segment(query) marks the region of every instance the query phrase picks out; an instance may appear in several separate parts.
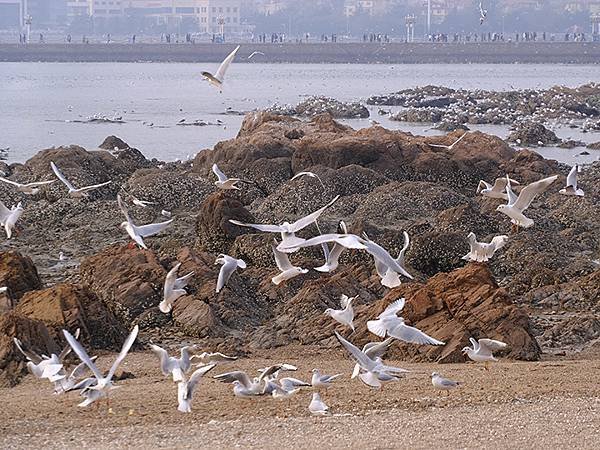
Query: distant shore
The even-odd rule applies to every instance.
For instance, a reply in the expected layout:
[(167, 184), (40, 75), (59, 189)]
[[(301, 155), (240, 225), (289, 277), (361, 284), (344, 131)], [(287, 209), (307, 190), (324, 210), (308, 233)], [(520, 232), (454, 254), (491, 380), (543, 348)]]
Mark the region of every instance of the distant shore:
[[(271, 44), (243, 43), (236, 62), (273, 63), (410, 64), (459, 63), (543, 63), (576, 64), (600, 64), (600, 42), (530, 42), (470, 43), (389, 43), (385, 44), (363, 43), (347, 43)], [(0, 62), (210, 62), (219, 62), (236, 44), (112, 44), (0, 44)], [(248, 60), (248, 56), (256, 51), (264, 53)]]

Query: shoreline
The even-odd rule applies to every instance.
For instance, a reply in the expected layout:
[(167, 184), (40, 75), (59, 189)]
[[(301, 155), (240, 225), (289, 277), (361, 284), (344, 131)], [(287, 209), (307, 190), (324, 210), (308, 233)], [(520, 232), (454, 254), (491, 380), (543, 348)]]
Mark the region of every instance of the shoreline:
[[(384, 44), (362, 43), (337, 43), (271, 44), (243, 43), (236, 62), (259, 63), (352, 64), (600, 64), (600, 42), (511, 42), (497, 43), (474, 43), (392, 43)], [(0, 44), (0, 62), (187, 62), (192, 63), (219, 62), (238, 44), (213, 44), (209, 43), (193, 44), (73, 44)], [(265, 55), (259, 55), (248, 61), (248, 56), (255, 51), (262, 51)]]

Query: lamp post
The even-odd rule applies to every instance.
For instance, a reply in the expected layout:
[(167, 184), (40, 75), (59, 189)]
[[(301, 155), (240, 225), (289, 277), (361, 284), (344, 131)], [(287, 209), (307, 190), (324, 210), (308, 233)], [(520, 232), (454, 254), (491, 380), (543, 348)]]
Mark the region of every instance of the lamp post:
[(431, 12), (432, 14), (431, 5), (431, 0), (427, 0), (427, 34), (430, 35), (431, 33)]
[(32, 22), (32, 16), (28, 14), (25, 18), (26, 32), (26, 43), (29, 43), (30, 39), (31, 26)]
[(414, 40), (414, 28), (416, 21), (416, 17), (413, 15), (406, 15), (405, 18), (407, 42), (413, 42)]

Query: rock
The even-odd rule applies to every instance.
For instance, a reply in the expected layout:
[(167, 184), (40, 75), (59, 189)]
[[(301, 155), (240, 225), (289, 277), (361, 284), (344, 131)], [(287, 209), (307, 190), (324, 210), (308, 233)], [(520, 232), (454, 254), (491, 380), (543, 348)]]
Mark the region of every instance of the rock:
[(556, 146), (560, 148), (571, 149), (578, 147), (585, 147), (586, 145), (583, 141), (577, 140), (563, 140)]
[(115, 148), (121, 150), (129, 148), (129, 145), (121, 139), (113, 135), (111, 135), (104, 139), (103, 143), (98, 147), (105, 150), (113, 151)]
[(562, 141), (556, 136), (556, 134), (539, 123), (533, 123), (529, 122), (518, 125), (517, 129), (510, 134), (507, 140), (510, 142), (518, 142), (524, 146), (531, 146), (535, 147), (541, 145), (550, 145), (558, 143)]
[(126, 330), (116, 319), (103, 302), (86, 289), (72, 284), (62, 283), (49, 288), (25, 294), (14, 311), (19, 314), (44, 323), (55, 341), (65, 343), (62, 333), (63, 328), (73, 333), (77, 328), (81, 329), (81, 341), (90, 348), (119, 350), (127, 334)]
[(591, 143), (586, 145), (587, 148), (589, 149), (596, 150), (600, 150), (600, 142), (594, 142), (596, 143)]
[(368, 118), (370, 114), (367, 108), (359, 103), (344, 103), (332, 98), (320, 96), (310, 97), (300, 103), (294, 107), (290, 105), (274, 105), (266, 110), (279, 115), (294, 116), (312, 117), (322, 114), (328, 114), (335, 118)]
[(5, 314), (0, 315), (0, 387), (10, 387), (16, 385), (27, 372), (26, 362), (25, 358), (16, 347), (13, 340), (16, 336), (27, 347), (35, 351), (39, 354), (44, 354), (49, 355), (53, 353), (58, 353), (60, 350), (54, 342), (43, 322), (31, 319), (14, 312), (10, 312)]
[(21, 298), (25, 293), (34, 290), (41, 289), (43, 285), (35, 266), (30, 258), (22, 255), (16, 251), (0, 252), (0, 287), (7, 287), (10, 298), (17, 300)]

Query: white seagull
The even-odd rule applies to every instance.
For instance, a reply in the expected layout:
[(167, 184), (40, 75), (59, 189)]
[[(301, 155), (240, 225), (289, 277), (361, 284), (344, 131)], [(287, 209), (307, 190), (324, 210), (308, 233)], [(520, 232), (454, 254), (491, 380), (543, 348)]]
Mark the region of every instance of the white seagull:
[(325, 187), (322, 181), (318, 175), (312, 172), (308, 171), (304, 171), (296, 174), (291, 178), (291, 182), (299, 178), (306, 176), (308, 177), (317, 179), (321, 185), (324, 190)]
[(233, 384), (233, 392), (235, 396), (242, 397), (250, 397), (264, 394), (263, 391), (262, 383), (264, 376), (256, 377), (252, 379), (244, 372), (240, 371), (234, 371), (214, 376), (213, 378), (219, 381)]
[(491, 361), (498, 361), (493, 355), (493, 352), (507, 348), (507, 344), (500, 341), (489, 339), (479, 339), (478, 341), (473, 338), (469, 338), (473, 347), (464, 347), (461, 352), (467, 355), (472, 360), (476, 362), (484, 362), (485, 369), (488, 370), (487, 364)]
[(190, 278), (195, 274), (191, 272), (182, 277), (177, 277), (181, 263), (177, 263), (168, 273), (165, 280), (163, 292), (163, 300), (160, 302), (159, 307), (160, 311), (166, 314), (172, 310), (173, 303), (180, 297), (187, 294), (185, 290)]
[(309, 405), (308, 409), (310, 413), (314, 415), (321, 416), (329, 415), (329, 408), (321, 399), (320, 394), (315, 392), (312, 396), (312, 399)]
[(308, 270), (303, 268), (292, 265), (289, 258), (287, 254), (277, 250), (277, 241), (271, 244), (276, 264), (281, 273), (280, 273), (272, 278), (272, 282), (276, 285), (278, 285), (283, 282), (289, 280), (302, 274), (308, 273)]
[[(483, 180), (480, 180), (478, 186), (476, 193), (486, 197), (507, 200), (508, 196), (506, 192), (506, 187), (509, 180), (507, 177), (496, 178), (494, 185), (492, 185)], [(519, 185), (520, 183), (514, 180), (510, 179), (511, 184)]]
[(222, 264), (218, 277), (216, 288), (216, 293), (219, 293), (228, 282), (231, 276), (238, 268), (245, 269), (247, 266), (243, 260), (234, 258), (228, 255), (224, 254), (220, 254), (215, 261), (215, 264)]
[(480, 25), (482, 25), (486, 19), (487, 17), (487, 10), (483, 9), (483, 5), (481, 0), (479, 3), (480, 21)]
[(381, 284), (386, 287), (393, 288), (400, 286), (401, 282), (399, 275), (401, 274), (411, 279), (414, 278), (404, 269), (405, 259), (405, 254), (410, 244), (410, 239), (408, 234), (405, 230), (403, 233), (404, 240), (404, 244), (398, 256), (394, 261), (402, 270), (398, 271), (388, 266), (382, 259), (378, 258), (378, 254), (383, 255), (384, 253), (391, 257), (381, 246), (369, 240), (368, 236), (364, 233), (364, 237), (367, 242), (367, 251), (374, 257), (375, 267), (378, 274), (381, 279)]
[(23, 214), (24, 210), (20, 201), (16, 206), (14, 206), (9, 210), (4, 204), (4, 203), (0, 201), (0, 223), (4, 228), (8, 239), (12, 238), (13, 230), (15, 227), (17, 222)]
[(401, 298), (390, 304), (375, 320), (367, 321), (367, 327), (370, 332), (382, 338), (388, 335), (402, 341), (420, 345), (445, 345), (445, 343), (431, 337), (416, 328), (406, 325), (404, 319), (396, 315), (405, 307), (405, 299)]
[(497, 211), (501, 212), (511, 218), (511, 222), (518, 227), (528, 228), (534, 225), (534, 221), (523, 214), (523, 211), (529, 207), (537, 195), (544, 192), (559, 176), (555, 175), (550, 177), (539, 180), (524, 187), (520, 192), (518, 196), (512, 191), (509, 181), (506, 186), (506, 191), (508, 195), (508, 201), (506, 205), (502, 204), (497, 207)]
[[(390, 337), (383, 341), (366, 343), (362, 350), (367, 356), (375, 361), (381, 362), (384, 355), (390, 347), (396, 338)], [(354, 368), (351, 376), (351, 380), (355, 378), (360, 374), (361, 370), (361, 366), (357, 363)]]
[(178, 411), (184, 413), (190, 413), (194, 393), (202, 377), (216, 366), (216, 364), (210, 364), (199, 368), (193, 372), (188, 381), (182, 381), (178, 383)]
[(578, 188), (577, 179), (577, 174), (579, 170), (578, 165), (574, 165), (570, 171), (567, 177), (566, 183), (566, 187), (560, 190), (559, 193), (564, 195), (573, 196), (584, 197), (584, 191)]
[(121, 195), (117, 195), (117, 201), (120, 208), (127, 220), (121, 223), (120, 227), (126, 230), (129, 236), (143, 249), (148, 249), (143, 240), (144, 237), (149, 237), (158, 234), (167, 228), (173, 221), (173, 219), (164, 222), (138, 226), (134, 224), (129, 214), (127, 209), (120, 196)]
[[(29, 372), (37, 378), (47, 379), (52, 382), (57, 382), (66, 377), (66, 373), (63, 369), (63, 364), (62, 362), (71, 351), (71, 346), (66, 346), (59, 355), (53, 354), (49, 357), (45, 355), (40, 355), (34, 351), (25, 347), (19, 339), (13, 337), (13, 341), (18, 350), (26, 357), (28, 361), (26, 365)], [(77, 329), (74, 335), (79, 336), (80, 330)]]
[[(339, 264), (339, 259), (341, 255), (346, 249), (346, 247), (334, 241), (333, 247), (329, 250), (328, 242), (324, 242), (320, 245), (323, 249), (325, 260), (325, 264), (319, 267), (313, 269), (320, 272), (327, 273), (332, 272), (338, 268)], [(346, 222), (340, 221), (339, 226), (343, 234), (349, 234), (345, 223)], [(367, 247), (357, 242), (354, 243), (359, 244), (362, 249)]]
[(469, 246), (470, 244), (470, 250), (466, 255), (462, 257), (463, 260), (481, 262), (485, 262), (492, 258), (496, 251), (505, 246), (509, 236), (504, 235), (496, 236), (491, 240), (491, 243), (478, 242), (475, 235), (472, 231), (468, 236)]
[(258, 51), (253, 51), (247, 58), (248, 60), (253, 58), (254, 56), (259, 55), (264, 56), (266, 55), (262, 52)]
[(326, 388), (330, 386), (335, 379), (339, 378), (343, 374), (327, 375), (322, 375), (318, 369), (313, 369), (312, 371), (311, 386), (316, 389), (321, 388)]
[(229, 356), (223, 354), (219, 352), (203, 352), (198, 355), (192, 355), (190, 359), (193, 361), (198, 360), (201, 362), (197, 366), (202, 366), (214, 363), (216, 364), (219, 363), (231, 362), (237, 360), (237, 357)]
[(169, 356), (168, 352), (159, 346), (152, 344), (150, 346), (153, 353), (155, 353), (159, 358), (161, 370), (164, 376), (172, 376), (174, 382), (181, 382), (185, 380), (185, 375), (191, 368), (190, 351), (194, 351), (196, 349), (195, 345), (182, 347), (180, 351), (180, 358)]
[(469, 133), (465, 132), (453, 143), (451, 145), (433, 144), (427, 144), (428, 146), (438, 148), (443, 148), (449, 150), (453, 150), (453, 148)]
[(51, 167), (56, 176), (63, 182), (68, 189), (68, 192), (71, 197), (76, 198), (88, 197), (89, 196), (88, 192), (94, 190), (112, 183), (112, 181), (108, 181), (103, 183), (88, 186), (80, 188), (75, 188), (69, 181), (61, 172), (57, 166), (52, 162), (50, 162)]
[(0, 177), (0, 181), (10, 184), (16, 187), (18, 191), (28, 195), (36, 195), (40, 191), (40, 187), (46, 185), (54, 183), (56, 180), (36, 182), (28, 183), (24, 184), (13, 181), (3, 177)]
[(343, 294), (342, 293), (340, 300), (341, 306), (343, 309), (339, 310), (335, 310), (331, 308), (327, 308), (324, 313), (339, 323), (352, 329), (352, 331), (356, 331), (355, 330), (353, 322), (354, 318), (354, 311), (352, 306), (352, 302), (356, 297), (349, 297)]
[(67, 341), (80, 360), (86, 364), (93, 374), (96, 380), (95, 384), (86, 388), (82, 393), (87, 398), (77, 406), (85, 407), (102, 398), (108, 398), (109, 392), (117, 387), (113, 384), (112, 379), (118, 367), (125, 358), (138, 335), (139, 329), (137, 324), (125, 341), (120, 352), (106, 376), (102, 374), (89, 356), (86, 351), (81, 345), (67, 330), (62, 330)]
[(434, 371), (431, 375), (432, 384), (435, 388), (448, 391), (459, 387), (460, 383), (446, 378), (435, 372)]
[(277, 249), (285, 253), (292, 253), (298, 250), (299, 245), (304, 243), (305, 239), (299, 238), (294, 235), (296, 233), (313, 223), (332, 205), (340, 198), (337, 196), (326, 205), (318, 210), (292, 223), (285, 222), (279, 225), (259, 224), (248, 224), (240, 222), (236, 220), (230, 220), (230, 222), (239, 226), (253, 228), (264, 232), (277, 233), (281, 233), (282, 242), (278, 245)]
[(212, 85), (219, 89), (220, 92), (222, 92), (223, 82), (224, 84), (225, 75), (230, 65), (235, 58), (240, 46), (238, 45), (225, 59), (221, 64), (218, 69), (214, 75), (209, 72), (205, 71), (201, 72), (202, 76)]
[(228, 190), (241, 190), (236, 184), (243, 180), (236, 178), (228, 178), (219, 168), (215, 162), (212, 167), (212, 172), (216, 175), (218, 179), (215, 184), (219, 189)]

